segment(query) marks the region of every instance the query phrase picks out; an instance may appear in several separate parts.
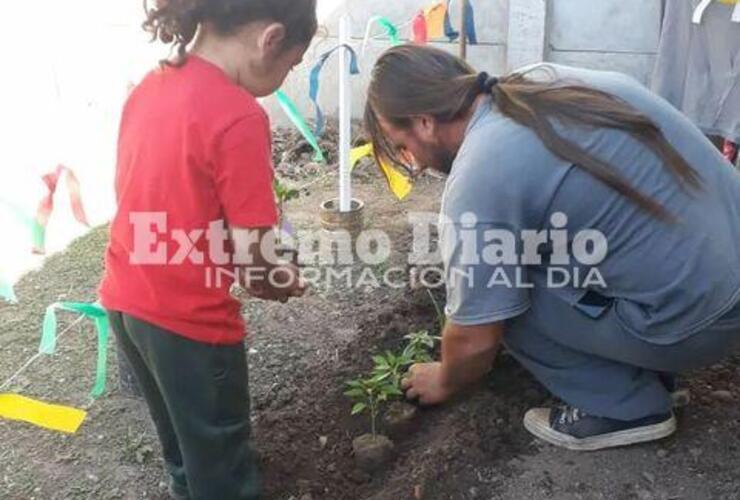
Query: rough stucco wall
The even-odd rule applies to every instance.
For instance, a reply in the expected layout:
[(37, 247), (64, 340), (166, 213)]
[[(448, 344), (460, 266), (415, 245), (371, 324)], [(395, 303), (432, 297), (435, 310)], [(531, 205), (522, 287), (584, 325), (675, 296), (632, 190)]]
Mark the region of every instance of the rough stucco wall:
[[(626, 72), (647, 83), (653, 66), (659, 39), (661, 16), (661, 0), (473, 0), (476, 11), (476, 24), (480, 45), (468, 47), (469, 61), (477, 68), (494, 73), (502, 73), (530, 63), (545, 60), (565, 64)], [(346, 0), (350, 12), (353, 43), (360, 46), (368, 19), (375, 15), (383, 15), (398, 25), (404, 24), (422, 8), (431, 4), (433, 0), (401, 0), (387, 1)], [(313, 118), (313, 108), (308, 98), (308, 74), (317, 56), (336, 44), (339, 12), (334, 11), (324, 23), (328, 37), (315, 43), (306, 56), (306, 64), (294, 70), (283, 88), (296, 102), (307, 118)], [(353, 115), (360, 118), (371, 68), (377, 58), (390, 44), (383, 36), (371, 42), (360, 62), (362, 74), (353, 78)], [(330, 115), (336, 113), (338, 92), (336, 58), (332, 58), (325, 67), (321, 84), (320, 101), (325, 112)], [(273, 98), (267, 98), (264, 103), (276, 124), (287, 124), (286, 118)], [(452, 3), (452, 20), (455, 27), (459, 27), (459, 9), (457, 0)], [(435, 46), (457, 53), (457, 44), (440, 40)], [(410, 38), (411, 28), (407, 26), (400, 29), (403, 40)], [(381, 33), (377, 27), (373, 33)]]
[(660, 36), (662, 9), (661, 0), (550, 0), (548, 15), (548, 39), (546, 59), (554, 62), (597, 69), (615, 70), (630, 74), (647, 84), (654, 64)]

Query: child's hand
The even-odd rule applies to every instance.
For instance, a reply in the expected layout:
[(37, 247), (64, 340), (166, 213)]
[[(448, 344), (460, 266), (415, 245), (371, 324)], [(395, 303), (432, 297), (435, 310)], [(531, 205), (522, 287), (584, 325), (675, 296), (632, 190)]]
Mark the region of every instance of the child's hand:
[(301, 277), (299, 267), (294, 264), (290, 263), (281, 266), (274, 271), (274, 282), (278, 288), (278, 291), (284, 295), (276, 300), (285, 303), (291, 298), (299, 298), (303, 296), (307, 289), (307, 284)]
[(264, 300), (286, 302), (291, 298), (298, 298), (303, 296), (307, 288), (305, 281), (301, 278), (299, 268), (293, 264), (284, 264), (272, 269), (266, 279), (255, 282), (250, 282), (245, 288), (250, 296)]

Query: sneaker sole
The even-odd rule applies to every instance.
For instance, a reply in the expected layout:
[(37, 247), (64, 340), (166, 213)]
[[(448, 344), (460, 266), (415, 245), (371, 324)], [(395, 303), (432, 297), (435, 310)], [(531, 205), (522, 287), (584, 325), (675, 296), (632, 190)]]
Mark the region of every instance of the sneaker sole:
[(621, 431), (587, 438), (578, 438), (555, 431), (549, 426), (550, 409), (532, 409), (524, 416), (524, 426), (533, 435), (553, 445), (576, 451), (594, 451), (611, 448), (625, 446), (662, 439), (671, 435), (676, 431), (677, 425), (675, 415), (663, 422), (649, 426)]

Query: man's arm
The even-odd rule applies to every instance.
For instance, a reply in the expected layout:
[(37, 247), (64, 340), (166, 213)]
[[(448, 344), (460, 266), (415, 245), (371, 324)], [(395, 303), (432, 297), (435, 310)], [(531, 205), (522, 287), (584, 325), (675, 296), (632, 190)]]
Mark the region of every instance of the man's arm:
[(420, 403), (430, 405), (443, 403), (466, 387), (478, 381), (489, 372), (498, 350), (504, 331), (503, 322), (476, 326), (465, 326), (448, 323), (444, 330), (442, 338), (442, 362), (413, 365), (402, 384), (409, 399), (419, 399)]

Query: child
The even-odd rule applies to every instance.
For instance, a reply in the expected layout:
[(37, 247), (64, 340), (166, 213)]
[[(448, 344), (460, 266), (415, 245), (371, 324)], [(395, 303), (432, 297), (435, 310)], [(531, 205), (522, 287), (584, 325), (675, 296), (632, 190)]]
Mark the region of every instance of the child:
[[(176, 55), (147, 76), (132, 93), (123, 112), (119, 138), (116, 180), (118, 211), (112, 223), (106, 257), (106, 269), (100, 292), (119, 343), (138, 379), (158, 432), (170, 481), (170, 493), (174, 498), (257, 499), (260, 493), (254, 455), (251, 449), (247, 368), (243, 340), (246, 333), (238, 302), (229, 295), (233, 279), (223, 280), (224, 275), (237, 277), (253, 296), (282, 301), (303, 295), (304, 286), (294, 265), (275, 262), (273, 233), (277, 215), (272, 187), (271, 142), (269, 119), (255, 99), (274, 93), (301, 59), (317, 29), (316, 0), (158, 0), (143, 26), (154, 38), (176, 46)], [(243, 271), (249, 272), (250, 280), (243, 280)]]

